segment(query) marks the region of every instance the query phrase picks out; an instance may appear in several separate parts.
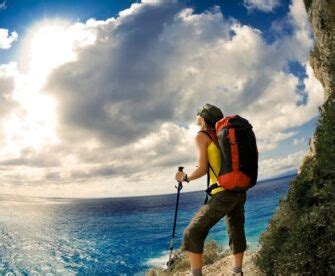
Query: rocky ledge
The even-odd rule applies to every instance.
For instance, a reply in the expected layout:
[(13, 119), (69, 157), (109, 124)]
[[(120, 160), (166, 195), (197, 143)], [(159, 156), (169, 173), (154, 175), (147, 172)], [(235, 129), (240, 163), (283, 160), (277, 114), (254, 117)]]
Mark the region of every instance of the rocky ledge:
[[(230, 255), (216, 261), (215, 263), (203, 266), (203, 276), (225, 276), (230, 275), (230, 270), (232, 266), (233, 259), (233, 255)], [(261, 276), (266, 275), (259, 271), (253, 262), (253, 258), (257, 252), (246, 251), (244, 255), (242, 268), (245, 275), (252, 276)], [(191, 276), (192, 274), (190, 270), (182, 272), (171, 273), (155, 270), (149, 270), (146, 274), (146, 276), (168, 276), (172, 275), (177, 276)]]

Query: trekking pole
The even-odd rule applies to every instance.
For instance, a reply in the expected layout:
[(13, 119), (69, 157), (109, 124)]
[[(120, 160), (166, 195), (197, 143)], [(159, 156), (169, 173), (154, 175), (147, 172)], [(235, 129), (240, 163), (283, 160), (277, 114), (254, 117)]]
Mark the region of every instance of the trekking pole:
[[(178, 208), (179, 200), (180, 191), (182, 188), (182, 182), (178, 181), (178, 188), (176, 185), (175, 188), (177, 188), (177, 196), (175, 212), (174, 219), (174, 224), (173, 229), (172, 238), (170, 242), (170, 250), (169, 261), (167, 262), (168, 270), (169, 270), (172, 263), (171, 262), (171, 258), (173, 249), (175, 233), (177, 217)], [(178, 166), (178, 171), (182, 172), (184, 167), (180, 166), (179, 168)]]

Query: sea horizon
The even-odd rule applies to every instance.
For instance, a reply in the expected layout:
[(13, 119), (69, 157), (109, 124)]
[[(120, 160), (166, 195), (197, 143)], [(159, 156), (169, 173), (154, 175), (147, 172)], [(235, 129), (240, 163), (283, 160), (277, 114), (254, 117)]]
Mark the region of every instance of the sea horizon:
[[(120, 196), (112, 197), (114, 196), (102, 197), (61, 197), (49, 196), (51, 197), (45, 196), (40, 196), (28, 195), (18, 194), (0, 193), (0, 197), (2, 195), (16, 196), (21, 197), (42, 198), (40, 199), (114, 199), (129, 198), (146, 197), (170, 195), (175, 195), (176, 193), (175, 191), (174, 193), (158, 194), (144, 195), (124, 196)], [(297, 175), (297, 173), (292, 173), (285, 175), (277, 176), (267, 178), (257, 181), (257, 185), (260, 185), (261, 183), (280, 179), (289, 177), (293, 177)], [(191, 191), (184, 192), (184, 189), (182, 193), (192, 193), (201, 192), (205, 191), (202, 188), (201, 190)]]

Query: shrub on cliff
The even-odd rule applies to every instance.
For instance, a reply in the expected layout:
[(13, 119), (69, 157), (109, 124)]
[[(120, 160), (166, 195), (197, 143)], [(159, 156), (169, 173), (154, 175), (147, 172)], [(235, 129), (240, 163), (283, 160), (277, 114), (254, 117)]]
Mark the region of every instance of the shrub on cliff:
[(260, 237), (261, 248), (255, 257), (254, 262), (261, 270), (269, 275), (288, 275), (295, 273), (302, 275), (335, 275), (335, 221), (334, 217), (335, 207), (335, 96), (333, 92), (321, 108), (315, 135), (315, 156), (306, 156), (301, 167), (301, 171), (290, 184), (287, 197), (281, 201), (265, 232)]

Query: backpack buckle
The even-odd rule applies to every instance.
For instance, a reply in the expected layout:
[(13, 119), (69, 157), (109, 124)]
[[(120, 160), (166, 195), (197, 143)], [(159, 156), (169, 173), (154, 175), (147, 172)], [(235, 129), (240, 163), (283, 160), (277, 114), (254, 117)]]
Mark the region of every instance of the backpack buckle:
[(210, 194), (213, 189), (220, 187), (220, 185), (219, 185), (216, 183), (211, 185), (206, 189), (206, 193), (211, 196), (211, 194)]

